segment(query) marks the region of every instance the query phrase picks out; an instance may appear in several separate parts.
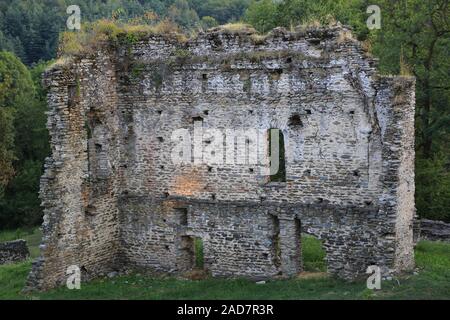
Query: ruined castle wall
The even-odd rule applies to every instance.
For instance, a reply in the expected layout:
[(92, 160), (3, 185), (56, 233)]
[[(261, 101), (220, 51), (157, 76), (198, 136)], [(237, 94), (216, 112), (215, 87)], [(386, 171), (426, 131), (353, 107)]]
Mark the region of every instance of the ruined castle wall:
[(52, 149), (52, 157), (47, 159), (45, 173), (41, 180), (41, 197), (44, 208), (43, 241), (41, 248), (41, 257), (35, 261), (28, 282), (28, 287), (44, 289), (65, 283), (67, 268), (73, 264), (79, 267), (85, 280), (93, 277), (112, 269), (117, 255), (119, 231), (117, 221), (118, 212), (116, 196), (120, 180), (117, 162), (119, 150), (114, 139), (119, 127), (117, 123), (115, 80), (114, 65), (109, 56), (101, 52), (93, 59), (84, 59), (70, 65), (56, 66), (48, 72), (45, 78), (48, 91), (49, 111), (48, 128), (50, 132)]
[(410, 270), (414, 265), (414, 255), (413, 227), (415, 213), (414, 196), (415, 189), (414, 176), (414, 119), (415, 83), (413, 79), (401, 77), (385, 77), (380, 80), (375, 105), (378, 112), (383, 115), (383, 121), (380, 126), (383, 144), (384, 192), (380, 202), (391, 217), (390, 221), (395, 221), (395, 233), (387, 236), (395, 238), (395, 267), (399, 270)]
[[(129, 191), (150, 193), (158, 196), (167, 193), (174, 196), (183, 196), (204, 199), (260, 201), (262, 196), (269, 201), (291, 201), (300, 197), (305, 204), (324, 200), (331, 203), (364, 206), (364, 202), (376, 202), (381, 193), (381, 152), (379, 135), (370, 135), (378, 119), (370, 113), (370, 106), (364, 107), (364, 99), (374, 93), (364, 91), (363, 85), (372, 86), (375, 69), (363, 58), (361, 49), (351, 43), (338, 44), (336, 38), (326, 39), (319, 45), (313, 45), (306, 39), (283, 39), (282, 35), (275, 36), (262, 45), (254, 45), (249, 39), (220, 34), (213, 38), (202, 38), (187, 46), (185, 55), (201, 54), (197, 61), (177, 59), (180, 49), (163, 38), (133, 45), (134, 68), (139, 70), (137, 77), (123, 83), (122, 107), (131, 113), (134, 143), (131, 147), (134, 153), (127, 174)], [(187, 129), (194, 140), (194, 118), (203, 118), (202, 129), (265, 130), (276, 127), (282, 130), (286, 139), (287, 180), (282, 189), (267, 183), (267, 176), (260, 174), (261, 166), (205, 163), (198, 164), (190, 163), (180, 166), (172, 162), (171, 153), (176, 144), (171, 139), (173, 131), (182, 128)], [(289, 125), (291, 116), (299, 115), (301, 125)], [(215, 145), (205, 137), (202, 148), (211, 148)], [(220, 43), (220, 48), (211, 48), (213, 43)], [(265, 141), (250, 141), (251, 145)], [(238, 141), (242, 146), (246, 141)]]
[[(132, 114), (132, 157), (128, 166), (127, 192), (147, 200), (176, 197), (218, 203), (202, 209), (189, 203), (189, 233), (204, 239), (206, 261), (213, 261), (207, 266), (214, 275), (243, 275), (257, 277), (302, 270), (300, 265), (288, 261), (297, 259), (300, 242), (296, 240), (294, 217), (299, 218), (304, 230), (309, 229), (324, 240), (330, 272), (349, 278), (365, 272), (368, 265), (377, 263), (393, 268), (395, 241), (389, 236), (395, 233), (395, 213), (379, 205), (385, 191), (382, 186), (391, 173), (384, 173), (383, 162), (380, 122), (387, 121), (385, 113), (378, 114), (374, 106), (378, 80), (375, 76), (375, 62), (365, 57), (363, 51), (352, 41), (339, 41), (339, 33), (332, 33), (319, 39), (309, 37), (289, 39), (285, 34), (275, 34), (263, 44), (254, 45), (249, 38), (218, 34), (200, 38), (183, 49), (181, 59), (179, 45), (162, 38), (140, 43), (132, 47), (132, 67), (138, 70), (130, 80), (128, 68), (123, 78), (122, 106)], [(268, 183), (260, 165), (224, 164), (202, 161), (178, 165), (171, 160), (171, 152), (176, 147), (171, 134), (179, 128), (187, 129), (194, 140), (194, 120), (202, 118), (201, 129), (222, 129), (226, 141), (226, 128), (234, 130), (256, 128), (263, 131), (272, 128), (280, 128), (286, 137), (286, 183)], [(151, 228), (135, 230), (129, 222), (133, 209), (127, 210), (125, 204), (121, 231), (128, 259), (141, 265), (145, 264), (145, 257), (153, 256), (153, 263), (167, 271), (174, 271), (177, 259), (176, 233), (173, 228), (158, 224), (158, 233)], [(283, 214), (284, 252), (289, 252), (278, 265), (271, 248), (274, 232), (270, 225), (271, 217), (278, 215), (276, 206), (267, 211), (268, 203), (295, 203), (300, 207)], [(148, 226), (146, 219), (164, 219), (171, 225), (177, 222), (161, 212), (168, 206), (153, 204), (146, 209), (151, 215), (135, 225)], [(233, 201), (244, 203), (236, 212), (218, 204)], [(206, 150), (216, 143), (206, 137), (200, 142)], [(237, 238), (223, 236), (229, 228)], [(122, 61), (129, 59), (129, 50), (123, 51)], [(292, 116), (298, 116), (301, 123), (291, 124)], [(162, 236), (152, 243), (148, 238), (155, 234)], [(352, 251), (349, 247), (362, 244), (366, 247)], [(333, 209), (321, 210), (324, 205), (331, 205)], [(243, 137), (240, 147), (251, 137)], [(210, 221), (216, 228), (206, 228)], [(370, 214), (359, 215), (368, 208)], [(256, 232), (257, 226), (266, 231)], [(257, 258), (262, 255), (261, 266)], [(171, 249), (164, 248), (166, 241)]]
[[(56, 68), (48, 74), (50, 107), (49, 126), (52, 137), (53, 154), (42, 181), (42, 195), (45, 212), (43, 257), (36, 264), (30, 277), (42, 287), (49, 287), (62, 280), (66, 265), (82, 264), (89, 278), (113, 268), (144, 268), (156, 271), (178, 273), (193, 269), (193, 238), (203, 239), (205, 266), (213, 276), (243, 276), (251, 278), (266, 278), (278, 275), (292, 276), (302, 270), (301, 231), (323, 239), (329, 273), (351, 280), (364, 273), (368, 265), (378, 265), (387, 273), (405, 270), (412, 266), (412, 218), (414, 213), (413, 152), (413, 83), (411, 79), (378, 77), (375, 63), (341, 26), (337, 27), (293, 32), (276, 29), (267, 38), (255, 40), (251, 34), (238, 34), (217, 30), (182, 43), (171, 37), (153, 36), (138, 42), (127, 42), (71, 64), (69, 70)], [(261, 163), (237, 163), (243, 156), (237, 154), (234, 162), (223, 162), (228, 152), (249, 149), (267, 161), (267, 130), (279, 128), (285, 138), (286, 182), (270, 182)], [(177, 147), (180, 128), (192, 138), (193, 155), (182, 165), (171, 160)], [(236, 133), (236, 146), (221, 149), (229, 136), (228, 129)], [(194, 151), (200, 144), (210, 158), (219, 153), (215, 161), (204, 159)], [(257, 136), (243, 134), (245, 129), (256, 129), (264, 134)], [(214, 140), (208, 130), (221, 130)], [(73, 84), (79, 83), (75, 94)]]

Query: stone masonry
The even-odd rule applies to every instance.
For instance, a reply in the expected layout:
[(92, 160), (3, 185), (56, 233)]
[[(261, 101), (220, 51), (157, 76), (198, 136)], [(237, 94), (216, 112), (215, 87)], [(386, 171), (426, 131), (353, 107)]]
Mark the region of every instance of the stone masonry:
[(450, 223), (446, 223), (442, 221), (438, 221), (425, 219), (421, 219), (420, 222), (420, 236), (419, 236), (421, 240), (442, 241), (450, 242)]
[(4, 264), (15, 263), (20, 262), (26, 260), (29, 256), (29, 251), (25, 240), (17, 240), (13, 241), (0, 243), (0, 265)]
[[(45, 214), (40, 258), (35, 261), (27, 283), (29, 288), (44, 290), (65, 283), (67, 266), (79, 265), (83, 280), (126, 269), (143, 269), (156, 272), (179, 274), (193, 269), (193, 238), (202, 238), (204, 248), (204, 268), (214, 276), (260, 279), (294, 276), (302, 270), (301, 233), (312, 234), (323, 241), (329, 273), (350, 280), (363, 276), (370, 265), (380, 266), (386, 275), (413, 269), (414, 165), (414, 117), (415, 85), (413, 77), (379, 76), (376, 71), (377, 61), (366, 52), (345, 26), (337, 26), (300, 29), (290, 32), (277, 27), (264, 38), (246, 30), (233, 32), (217, 28), (182, 43), (173, 35), (154, 35), (132, 42), (124, 38), (114, 43), (105, 43), (97, 52), (78, 56), (63, 64), (57, 64), (45, 73), (49, 104), (48, 127), (51, 135), (52, 155), (46, 162), (46, 170), (41, 182), (41, 196)], [(197, 124), (202, 129), (238, 130), (250, 128), (264, 131), (277, 127), (284, 135), (286, 180), (272, 183), (261, 169), (262, 164), (216, 164), (199, 161), (177, 164), (170, 158), (175, 146), (172, 132), (182, 129), (192, 134)], [(237, 136), (237, 145), (253, 144), (252, 137)], [(202, 137), (200, 144), (206, 149), (214, 142)]]

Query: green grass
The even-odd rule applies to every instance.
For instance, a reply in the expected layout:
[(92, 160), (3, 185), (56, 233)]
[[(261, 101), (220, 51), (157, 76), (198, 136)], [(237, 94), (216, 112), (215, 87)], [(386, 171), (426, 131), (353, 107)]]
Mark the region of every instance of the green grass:
[(303, 266), (305, 271), (318, 272), (326, 272), (326, 264), (325, 259), (326, 253), (322, 246), (322, 242), (311, 236), (302, 233), (302, 246), (303, 262)]
[(201, 238), (195, 238), (194, 242), (195, 250), (195, 267), (201, 269), (204, 267), (204, 261), (203, 246), (203, 242)]
[[(450, 244), (424, 241), (419, 244), (416, 249), (416, 263), (420, 271), (418, 275), (408, 275), (392, 281), (382, 281), (382, 290), (376, 291), (368, 290), (364, 281), (350, 283), (330, 277), (268, 281), (266, 284), (257, 284), (251, 281), (242, 279), (210, 279), (196, 281), (184, 280), (173, 277), (153, 277), (136, 274), (109, 279), (105, 278), (82, 284), (81, 290), (69, 290), (64, 287), (47, 292), (25, 295), (20, 293), (25, 283), (27, 275), (31, 266), (31, 261), (12, 265), (0, 266), (0, 299), (182, 299), (450, 299)], [(323, 260), (324, 254), (319, 241), (312, 237), (303, 236), (303, 251), (305, 268), (309, 271), (323, 271), (325, 267)], [(0, 239), (6, 239), (11, 240), (11, 234), (0, 234)], [(37, 238), (38, 232), (28, 235), (22, 235), (33, 239)], [(197, 241), (196, 245), (200, 247)]]

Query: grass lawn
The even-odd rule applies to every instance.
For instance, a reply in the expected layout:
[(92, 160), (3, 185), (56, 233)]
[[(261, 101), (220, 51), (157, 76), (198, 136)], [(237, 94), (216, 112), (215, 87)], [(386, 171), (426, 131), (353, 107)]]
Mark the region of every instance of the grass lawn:
[[(318, 273), (325, 270), (324, 255), (319, 241), (311, 237), (303, 237), (303, 253), (305, 270), (312, 272), (295, 279), (269, 281), (265, 284), (258, 284), (254, 282), (242, 279), (210, 279), (193, 281), (178, 279), (174, 277), (157, 278), (136, 274), (109, 279), (100, 279), (87, 283), (82, 284), (81, 290), (70, 290), (62, 288), (43, 293), (34, 293), (30, 295), (20, 294), (31, 266), (31, 261), (17, 264), (0, 266), (0, 299), (450, 299), (450, 244), (444, 243), (423, 241), (416, 247), (416, 264), (420, 270), (418, 275), (411, 275), (388, 281), (382, 281), (382, 290), (376, 291), (368, 290), (364, 282), (349, 283)], [(18, 235), (11, 234), (0, 234), (0, 241), (10, 240), (16, 236), (29, 239), (30, 251), (37, 255), (40, 234), (36, 231), (31, 234), (21, 230)]]

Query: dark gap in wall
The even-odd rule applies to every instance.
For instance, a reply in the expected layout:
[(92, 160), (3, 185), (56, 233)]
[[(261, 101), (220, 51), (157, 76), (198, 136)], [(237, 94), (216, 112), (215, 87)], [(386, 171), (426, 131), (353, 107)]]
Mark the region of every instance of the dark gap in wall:
[(102, 145), (98, 143), (95, 143), (95, 149), (97, 153), (102, 151)]
[(90, 216), (95, 216), (96, 214), (96, 207), (92, 205), (88, 205), (85, 209), (84, 211), (85, 215)]
[(359, 177), (360, 175), (360, 174), (359, 170), (354, 170), (353, 173), (354, 176)]
[(292, 64), (292, 59), (293, 58), (289, 57), (286, 59), (286, 63), (290, 64), (291, 62)]
[(309, 109), (307, 109), (305, 110), (306, 114), (312, 114), (312, 111)]
[(206, 115), (209, 115), (209, 110), (205, 110), (202, 112)]
[(157, 138), (159, 142), (163, 142), (164, 141), (163, 137), (157, 137)]
[(176, 213), (178, 217), (179, 224), (182, 226), (188, 226), (188, 212), (187, 208), (176, 208)]
[(212, 200), (216, 200), (216, 194), (213, 193), (211, 196)]
[(354, 109), (353, 111), (352, 109), (349, 113), (350, 115), (354, 115), (355, 113)]
[(278, 217), (276, 216), (271, 216), (272, 232), (272, 249), (273, 263), (277, 269), (281, 266), (281, 259), (280, 228), (280, 222)]
[(283, 72), (283, 70), (281, 69), (276, 69), (272, 71), (270, 75), (271, 80), (274, 80), (278, 81), (280, 79)]
[(192, 117), (192, 121), (195, 122), (199, 122), (197, 121), (203, 122), (204, 119), (200, 116), (194, 116), (196, 117)]
[(162, 165), (161, 164), (160, 169), (165, 169), (165, 167), (166, 166)]
[(162, 114), (162, 110), (158, 110), (157, 112), (160, 116)]
[(295, 258), (298, 264), (298, 272), (300, 272), (303, 270), (302, 251), (302, 244), (301, 227), (301, 223), (300, 219), (296, 218), (294, 219), (295, 229), (295, 240), (294, 240), (296, 244), (295, 253)]
[(202, 74), (202, 91), (203, 93), (207, 91), (208, 87), (208, 75), (206, 74)]
[(213, 167), (208, 166), (208, 172), (212, 172), (213, 168)]
[(303, 126), (303, 124), (302, 122), (299, 114), (294, 114), (290, 117), (289, 122), (289, 126)]
[(78, 90), (78, 86), (76, 85), (69, 85), (68, 88), (68, 105), (69, 107), (73, 107), (77, 104)]
[(179, 269), (184, 271), (191, 270), (195, 267), (195, 240), (193, 237), (189, 236), (181, 236), (180, 243), (178, 263), (177, 262), (178, 266)]
[(250, 173), (254, 173), (254, 169), (252, 168), (250, 168), (249, 171)]

